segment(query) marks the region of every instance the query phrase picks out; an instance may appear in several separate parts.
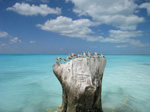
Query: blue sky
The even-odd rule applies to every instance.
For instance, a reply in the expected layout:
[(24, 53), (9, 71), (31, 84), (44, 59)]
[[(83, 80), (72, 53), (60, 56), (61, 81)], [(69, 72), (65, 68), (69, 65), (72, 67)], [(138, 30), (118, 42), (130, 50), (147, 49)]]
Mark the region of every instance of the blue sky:
[(0, 54), (67, 54), (73, 52), (80, 53), (84, 51), (97, 52), (105, 54), (150, 54), (150, 0), (0, 0)]

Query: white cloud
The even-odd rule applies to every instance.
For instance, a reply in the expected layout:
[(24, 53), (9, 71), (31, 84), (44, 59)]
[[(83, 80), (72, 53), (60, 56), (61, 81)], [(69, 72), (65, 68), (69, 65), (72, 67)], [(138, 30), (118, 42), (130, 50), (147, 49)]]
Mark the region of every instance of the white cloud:
[(64, 35), (69, 37), (80, 38), (89, 41), (93, 42), (96, 41), (102, 42), (117, 43), (124, 43), (129, 44), (134, 46), (138, 46), (143, 47), (141, 46), (147, 46), (143, 44), (140, 41), (135, 39), (137, 37), (139, 37), (143, 35), (142, 33), (143, 33), (142, 31), (138, 31), (122, 30), (109, 30), (109, 35), (108, 37), (98, 36), (95, 35), (95, 31), (94, 33), (90, 28), (90, 27), (95, 25), (96, 24), (87, 19), (83, 19), (73, 20), (72, 19), (67, 17), (60, 16), (55, 19), (49, 20), (48, 20), (43, 24), (38, 24), (37, 26), (41, 28), (43, 30), (59, 33), (60, 35)]
[(21, 43), (22, 41), (17, 37), (12, 38), (10, 40), (10, 44)]
[(120, 48), (124, 48), (129, 46), (127, 45), (118, 45), (115, 47)]
[(45, 30), (55, 32), (60, 34), (63, 35), (71, 37), (75, 37), (84, 38), (82, 39), (87, 38), (85, 37), (89, 34), (92, 34), (93, 32), (89, 27), (94, 25), (94, 23), (87, 19), (83, 19), (73, 20), (72, 19), (67, 17), (60, 16), (58, 17), (56, 19), (48, 20), (43, 24), (44, 25), (40, 24), (36, 25), (41, 28), (43, 30)]
[(139, 8), (146, 8), (147, 10), (148, 15), (150, 16), (150, 3), (144, 3), (140, 5)]
[[(143, 31), (129, 31), (115, 30), (110, 30), (109, 33), (109, 37), (101, 39), (100, 41), (103, 42), (118, 43), (125, 43), (130, 45), (142, 47), (147, 46), (149, 45), (141, 43), (142, 42), (134, 38), (139, 37), (143, 35), (142, 32)], [(125, 47), (125, 45), (120, 45), (117, 47)]]
[(30, 43), (32, 44), (36, 43), (36, 41), (31, 40)]
[[(0, 31), (0, 40), (1, 38), (0, 43), (0, 47), (5, 48), (9, 47), (10, 46), (13, 44), (15, 44), (22, 43), (22, 39), (21, 41), (18, 37), (14, 37), (12, 36), (8, 33), (4, 31)], [(4, 38), (6, 39), (1, 39)]]
[(115, 46), (119, 48), (130, 46), (134, 46), (141, 47), (150, 46), (149, 42), (148, 44), (147, 42), (146, 44), (141, 42), (141, 41), (135, 38), (140, 37), (144, 34), (141, 34), (144, 32), (140, 31), (128, 31), (114, 30), (110, 30), (109, 33), (109, 37), (105, 38), (103, 38), (99, 41), (102, 42), (106, 42), (115, 43), (122, 44), (120, 43), (124, 44), (122, 45)]
[(119, 28), (123, 30), (135, 30), (137, 26), (137, 24), (143, 22), (144, 20), (144, 18), (143, 17), (139, 17), (136, 15), (134, 15), (134, 11), (135, 12), (138, 5), (136, 4), (131, 0), (96, 0), (66, 0), (66, 2), (70, 1), (75, 4), (75, 8), (72, 10), (81, 16), (82, 15), (86, 15), (90, 16), (95, 20), (102, 24), (106, 24), (111, 25), (115, 27)]
[(79, 11), (80, 12), (84, 12), (91, 16), (95, 18), (97, 18), (97, 16), (104, 15), (128, 15), (133, 13), (135, 8), (137, 7), (137, 3), (136, 5), (133, 1), (125, 0), (106, 0), (108, 1), (104, 0), (92, 0), (94, 1), (88, 0), (81, 0), (83, 1), (75, 0), (69, 0), (75, 4), (75, 9)]
[(39, 0), (44, 3), (49, 3), (49, 0)]
[(0, 38), (5, 38), (9, 36), (7, 32), (1, 31), (0, 32)]
[(143, 35), (142, 32), (143, 31), (129, 31), (115, 30), (110, 30), (109, 33), (110, 33), (110, 37), (115, 38), (119, 38), (117, 37), (122, 38), (128, 38), (135, 37), (139, 37)]
[(48, 4), (40, 4), (39, 6), (33, 5), (31, 5), (27, 3), (15, 3), (17, 4), (13, 5), (13, 7), (6, 8), (8, 9), (6, 10), (17, 12), (19, 14), (27, 16), (40, 15), (45, 16), (49, 14), (60, 14), (61, 13), (61, 9), (57, 7), (58, 8), (53, 9), (55, 8), (51, 8), (46, 5)]
[(0, 47), (8, 47), (8, 45), (4, 43), (2, 43), (1, 45), (0, 43)]
[(28, 2), (35, 2), (39, 1), (45, 3), (49, 3), (49, 0), (25, 0)]
[(123, 15), (112, 15), (114, 16), (110, 15), (103, 15), (105, 16), (100, 16), (98, 22), (99, 20), (102, 24), (103, 23), (114, 26), (114, 27), (119, 28), (122, 30), (136, 30), (137, 26), (137, 24), (143, 22), (144, 20), (144, 18), (143, 17), (139, 17), (135, 15), (131, 15), (127, 16)]

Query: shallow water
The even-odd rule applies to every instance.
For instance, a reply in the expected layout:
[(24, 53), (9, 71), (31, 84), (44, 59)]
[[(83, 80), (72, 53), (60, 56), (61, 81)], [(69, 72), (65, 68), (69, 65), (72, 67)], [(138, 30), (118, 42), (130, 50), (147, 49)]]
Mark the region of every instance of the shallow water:
[[(0, 112), (46, 112), (46, 109), (51, 108), (56, 109), (57, 105), (61, 105), (61, 97), (62, 93), (61, 86), (57, 79), (53, 73), (52, 69), (52, 65), (55, 63), (54, 58), (59, 56), (62, 57), (66, 57), (66, 55), (0, 55)], [(107, 64), (105, 70), (103, 79), (102, 92), (102, 103), (104, 112), (149, 112), (150, 108), (150, 55), (106, 55), (107, 60)]]

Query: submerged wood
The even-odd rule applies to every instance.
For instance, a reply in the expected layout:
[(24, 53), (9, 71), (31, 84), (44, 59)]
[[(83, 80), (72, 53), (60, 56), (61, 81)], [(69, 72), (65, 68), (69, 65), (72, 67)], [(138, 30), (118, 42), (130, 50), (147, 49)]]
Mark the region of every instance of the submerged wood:
[(77, 59), (73, 59), (65, 64), (61, 64), (60, 61), (53, 65), (53, 71), (56, 76), (60, 82), (62, 87), (63, 93), (62, 110), (60, 111), (65, 112), (102, 112), (101, 96), (102, 82), (102, 81), (104, 70), (106, 63), (106, 59), (104, 58), (75, 58)]

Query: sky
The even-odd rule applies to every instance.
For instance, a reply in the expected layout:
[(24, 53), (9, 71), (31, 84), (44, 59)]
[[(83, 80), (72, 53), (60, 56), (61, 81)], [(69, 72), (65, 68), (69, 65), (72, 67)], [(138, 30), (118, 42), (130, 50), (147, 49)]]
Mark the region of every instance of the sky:
[(106, 54), (150, 54), (150, 0), (0, 0), (0, 54), (61, 54), (76, 53), (89, 52), (96, 52)]

